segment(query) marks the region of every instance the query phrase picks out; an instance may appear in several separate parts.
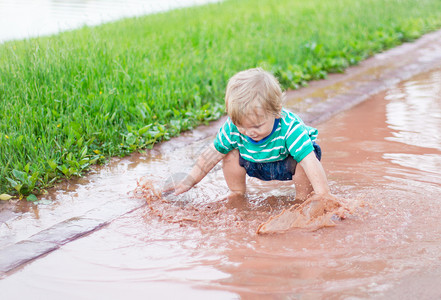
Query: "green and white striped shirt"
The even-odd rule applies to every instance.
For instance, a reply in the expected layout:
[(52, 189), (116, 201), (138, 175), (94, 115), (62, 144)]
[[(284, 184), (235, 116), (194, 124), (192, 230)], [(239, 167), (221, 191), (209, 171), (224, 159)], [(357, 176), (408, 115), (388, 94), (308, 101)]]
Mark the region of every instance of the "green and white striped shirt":
[(290, 155), (298, 162), (314, 150), (312, 142), (316, 140), (318, 133), (317, 129), (305, 125), (301, 119), (295, 114), (282, 108), (282, 115), (281, 119), (276, 120), (276, 125), (271, 134), (262, 140), (257, 142), (240, 133), (237, 128), (232, 122), (229, 117), (219, 131), (214, 141), (214, 147), (221, 153), (226, 154), (234, 149), (238, 149), (242, 157), (248, 161), (261, 163), (266, 162), (272, 162), (282, 160)]

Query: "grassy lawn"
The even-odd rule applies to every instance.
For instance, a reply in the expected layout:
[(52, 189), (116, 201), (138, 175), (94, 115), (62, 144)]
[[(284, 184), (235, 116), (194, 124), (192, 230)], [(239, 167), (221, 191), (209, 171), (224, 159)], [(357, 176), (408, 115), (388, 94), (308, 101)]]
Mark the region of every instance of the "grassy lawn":
[(441, 27), (441, 1), (437, 0), (290, 0), (233, 0), (224, 2), (124, 20), (96, 27), (88, 27), (48, 37), (8, 42), (0, 46), (0, 194), (6, 193), (20, 197), (29, 195), (28, 200), (36, 200), (35, 195), (61, 178), (79, 176), (93, 164), (103, 162), (111, 156), (121, 156), (146, 148), (205, 122), (219, 118), (223, 113), (223, 95), (227, 79), (241, 69), (259, 66), (274, 73), (285, 88), (299, 88), (312, 79), (326, 78), (327, 73), (338, 72), (376, 53), (414, 39), (427, 32)]

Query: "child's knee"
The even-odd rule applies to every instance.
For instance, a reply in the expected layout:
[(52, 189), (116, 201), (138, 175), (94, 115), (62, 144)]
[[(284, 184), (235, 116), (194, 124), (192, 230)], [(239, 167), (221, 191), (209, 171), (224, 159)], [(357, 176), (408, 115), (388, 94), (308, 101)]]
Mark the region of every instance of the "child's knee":
[(235, 149), (231, 151), (223, 158), (223, 165), (232, 163), (236, 163), (239, 164), (239, 151), (236, 149)]
[(234, 150), (230, 152), (223, 158), (222, 164), (222, 168), (224, 173), (224, 176), (238, 176), (242, 177), (246, 174), (246, 170), (240, 165), (239, 158), (239, 154), (238, 150)]

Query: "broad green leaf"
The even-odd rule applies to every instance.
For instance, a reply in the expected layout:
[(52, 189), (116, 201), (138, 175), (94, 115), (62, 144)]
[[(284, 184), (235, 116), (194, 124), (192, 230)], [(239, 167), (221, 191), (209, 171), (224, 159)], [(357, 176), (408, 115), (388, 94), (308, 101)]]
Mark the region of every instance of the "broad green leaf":
[(126, 143), (127, 141), (127, 144), (131, 145), (135, 143), (136, 141), (136, 137), (131, 133), (130, 132), (127, 136)]
[(88, 148), (86, 145), (82, 150), (80, 154), (80, 158), (82, 158), (86, 156), (87, 154)]
[(52, 170), (55, 170), (57, 167), (57, 163), (53, 160), (48, 160), (47, 162), (49, 166)]
[(12, 198), (14, 197), (8, 194), (1, 194), (0, 196), (0, 200), (3, 201), (7, 201), (11, 199)]
[(30, 163), (26, 164), (26, 166), (24, 168), (25, 172), (28, 173), (29, 173), (30, 167)]
[(6, 180), (10, 182), (8, 183), (10, 183), (12, 187), (14, 187), (18, 185), (18, 184), (19, 183), (14, 180), (8, 177), (6, 177)]
[(147, 125), (143, 127), (140, 129), (139, 130), (139, 135), (142, 135), (146, 133), (152, 125), (153, 124), (148, 124), (150, 125)]
[(27, 181), (27, 174), (25, 172), (19, 171), (15, 169), (12, 172), (15, 178), (19, 180), (19, 181), (23, 183)]
[(26, 200), (32, 202), (38, 201), (38, 199), (34, 194), (30, 194), (30, 195), (26, 197)]

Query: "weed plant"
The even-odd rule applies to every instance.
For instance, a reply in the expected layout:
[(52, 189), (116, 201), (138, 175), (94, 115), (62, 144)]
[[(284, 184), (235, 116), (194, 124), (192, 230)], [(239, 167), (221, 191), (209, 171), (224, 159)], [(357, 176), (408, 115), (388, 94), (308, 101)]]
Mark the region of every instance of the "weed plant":
[(147, 16), (127, 19), (95, 27), (87, 27), (53, 36), (7, 42), (0, 46), (0, 192), (35, 201), (37, 194), (61, 178), (79, 176), (92, 165), (112, 156), (121, 156), (146, 148), (205, 122), (219, 118), (223, 113), (223, 92), (228, 78), (240, 70), (258, 66), (273, 72), (285, 88), (295, 89), (305, 85), (309, 80), (326, 78), (329, 72), (341, 72), (346, 68), (376, 53), (414, 39), (429, 31), (441, 27), (441, 0), (314, 0), (304, 1), (282, 0), (232, 0), (198, 7), (181, 9)]

